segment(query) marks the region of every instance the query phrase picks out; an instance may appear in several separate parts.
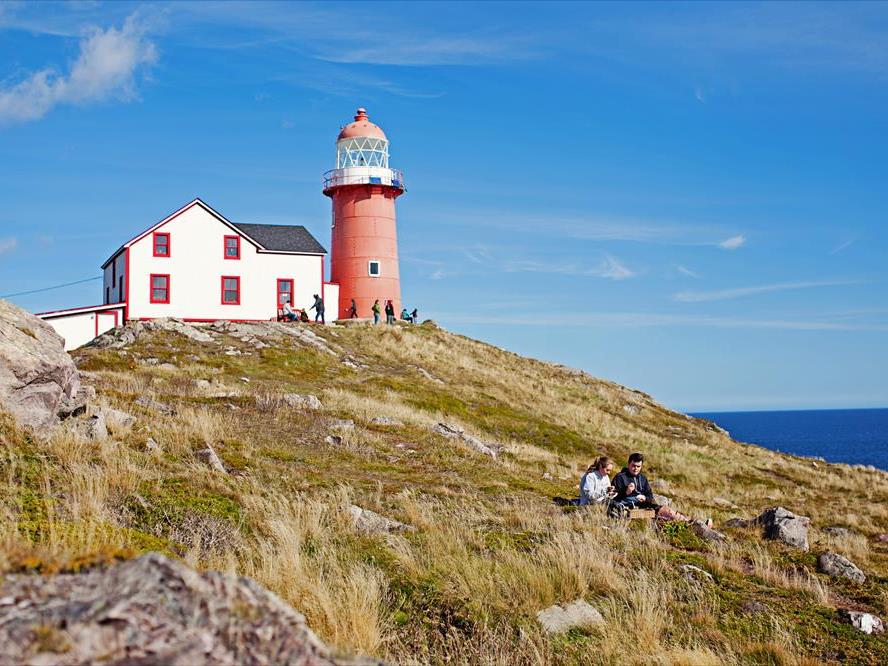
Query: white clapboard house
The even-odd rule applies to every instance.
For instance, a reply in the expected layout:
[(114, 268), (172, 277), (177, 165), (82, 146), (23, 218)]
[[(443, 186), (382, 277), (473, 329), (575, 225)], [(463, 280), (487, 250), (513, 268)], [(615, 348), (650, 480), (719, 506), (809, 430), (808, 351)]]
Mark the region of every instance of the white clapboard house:
[(79, 347), (100, 334), (126, 321), (170, 317), (196, 322), (221, 320), (256, 321), (275, 319), (283, 302), (289, 301), (297, 308), (310, 308), (317, 293), (332, 305), (330, 313), (335, 313), (338, 300), (338, 284), (324, 283), (324, 247), (302, 226), (233, 223), (199, 199), (195, 199), (119, 247), (102, 266), (104, 272), (102, 305), (39, 313), (66, 340), (66, 350)]

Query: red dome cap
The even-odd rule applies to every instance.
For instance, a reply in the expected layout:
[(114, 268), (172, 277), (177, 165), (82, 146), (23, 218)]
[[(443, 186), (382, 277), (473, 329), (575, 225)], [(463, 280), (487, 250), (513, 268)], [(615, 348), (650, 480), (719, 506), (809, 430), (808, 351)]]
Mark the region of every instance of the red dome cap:
[(353, 122), (343, 127), (339, 134), (337, 141), (349, 138), (362, 137), (369, 137), (387, 140), (386, 136), (382, 129), (369, 121), (365, 108), (358, 108)]

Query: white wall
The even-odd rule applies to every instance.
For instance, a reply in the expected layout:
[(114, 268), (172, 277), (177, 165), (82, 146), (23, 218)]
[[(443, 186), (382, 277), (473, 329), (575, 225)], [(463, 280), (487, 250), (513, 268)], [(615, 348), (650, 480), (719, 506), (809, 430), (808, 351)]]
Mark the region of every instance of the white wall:
[[(43, 317), (46, 323), (50, 324), (56, 332), (64, 338), (66, 351), (75, 349), (93, 340), (97, 335), (105, 332), (115, 327), (115, 322), (122, 323), (123, 317), (122, 308), (115, 310), (108, 310), (100, 312), (89, 311), (67, 315), (54, 316), (50, 318)], [(116, 319), (114, 312), (118, 312)]]
[(328, 323), (338, 318), (339, 288), (339, 283), (324, 283), (324, 289), (323, 296), (325, 308), (325, 319)]
[[(294, 279), (294, 307), (307, 308), (313, 304), (312, 294), (321, 294), (323, 259), (322, 255), (292, 255), (261, 253), (245, 238), (241, 237), (241, 258), (237, 260), (223, 259), (223, 236), (237, 233), (199, 205), (193, 206), (157, 230), (170, 235), (170, 257), (154, 257), (151, 232), (130, 247), (129, 319), (167, 317), (210, 320), (223, 319), (265, 320), (277, 317), (277, 279)], [(150, 274), (170, 274), (170, 304), (150, 304)], [(222, 305), (221, 300), (221, 276), (239, 276), (241, 289), (240, 305)]]

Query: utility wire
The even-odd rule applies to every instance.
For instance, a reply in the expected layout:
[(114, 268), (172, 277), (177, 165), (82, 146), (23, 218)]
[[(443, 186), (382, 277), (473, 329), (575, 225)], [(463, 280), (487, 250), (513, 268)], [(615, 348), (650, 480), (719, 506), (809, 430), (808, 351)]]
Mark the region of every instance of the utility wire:
[(8, 298), (32, 294), (48, 291), (96, 280), (103, 279), (103, 276), (97, 276), (76, 281), (58, 285), (27, 291), (3, 295), (0, 298)]

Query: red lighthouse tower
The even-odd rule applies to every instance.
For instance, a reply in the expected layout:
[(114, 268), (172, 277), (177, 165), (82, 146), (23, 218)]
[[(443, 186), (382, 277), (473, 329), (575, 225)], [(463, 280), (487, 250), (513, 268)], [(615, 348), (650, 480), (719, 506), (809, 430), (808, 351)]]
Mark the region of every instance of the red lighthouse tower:
[(405, 190), (402, 172), (389, 168), (389, 142), (381, 128), (370, 122), (365, 109), (359, 107), (353, 121), (342, 129), (337, 140), (336, 168), (325, 174), (323, 193), (332, 199), (331, 281), (339, 284), (338, 318), (346, 318), (353, 298), (360, 317), (370, 317), (373, 302), (378, 298), (381, 308), (391, 299), (398, 314), (401, 306), (396, 225), (395, 201)]

